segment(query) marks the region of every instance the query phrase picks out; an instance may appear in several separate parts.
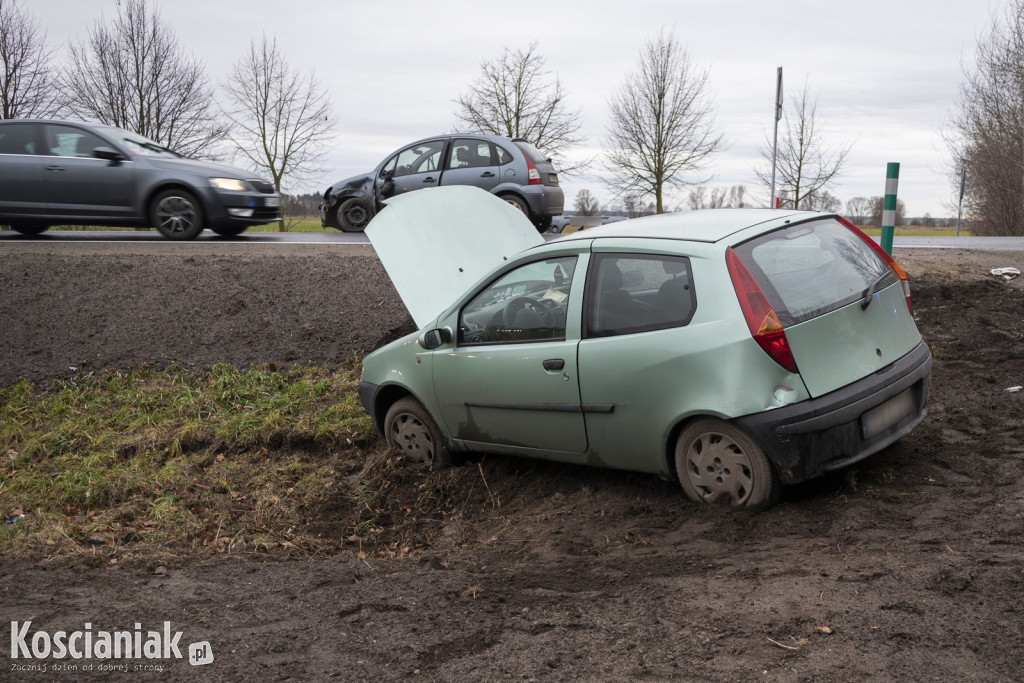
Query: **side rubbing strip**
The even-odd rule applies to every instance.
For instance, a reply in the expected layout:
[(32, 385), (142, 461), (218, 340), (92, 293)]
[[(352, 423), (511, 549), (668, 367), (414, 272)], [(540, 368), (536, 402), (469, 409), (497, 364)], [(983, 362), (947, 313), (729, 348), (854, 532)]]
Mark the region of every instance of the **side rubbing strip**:
[(489, 403), (467, 402), (465, 407), (478, 408), (488, 408), (508, 410), (540, 411), (553, 412), (586, 413), (611, 413), (614, 409), (614, 404), (563, 404), (559, 403), (543, 404), (509, 403)]

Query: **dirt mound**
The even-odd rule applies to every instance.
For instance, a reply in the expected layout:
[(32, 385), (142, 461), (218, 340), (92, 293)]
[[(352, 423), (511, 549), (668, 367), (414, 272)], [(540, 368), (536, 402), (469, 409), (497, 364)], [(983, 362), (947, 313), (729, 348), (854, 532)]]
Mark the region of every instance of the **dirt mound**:
[[(935, 357), (929, 418), (907, 438), (849, 471), (788, 490), (781, 504), (760, 516), (694, 507), (674, 485), (651, 477), (511, 458), (490, 458), (456, 470), (427, 474), (396, 460), (386, 481), (366, 482), (365, 520), (376, 520), (389, 552), (297, 561), (209, 560), (164, 568), (140, 564), (80, 570), (103, 560), (81, 556), (69, 564), (10, 561), (0, 621), (33, 619), (33, 629), (130, 628), (135, 621), (154, 628), (166, 619), (185, 632), (181, 642), (209, 641), (216, 660), (202, 672), (223, 680), (272, 676), (302, 679), (379, 680), (418, 675), (430, 680), (532, 679), (837, 680), (1015, 680), (1024, 648), (1024, 544), (1019, 533), (1024, 510), (1024, 393), (1005, 390), (1024, 384), (1024, 287), (987, 276), (988, 268), (1021, 264), (1021, 255), (907, 251), (896, 254), (913, 278), (915, 315)], [(19, 320), (18, 347), (8, 346), (3, 382), (27, 375), (39, 380), (82, 357), (100, 363), (335, 361), (370, 347), (405, 323), (405, 313), (374, 261), (276, 257), (237, 262), (170, 261), (97, 263), (49, 257), (30, 262), (5, 262), (3, 320)], [(163, 671), (166, 680), (188, 680), (198, 671), (176, 660)], [(15, 358), (14, 348), (34, 350), (31, 365)], [(343, 533), (324, 519), (324, 533)]]

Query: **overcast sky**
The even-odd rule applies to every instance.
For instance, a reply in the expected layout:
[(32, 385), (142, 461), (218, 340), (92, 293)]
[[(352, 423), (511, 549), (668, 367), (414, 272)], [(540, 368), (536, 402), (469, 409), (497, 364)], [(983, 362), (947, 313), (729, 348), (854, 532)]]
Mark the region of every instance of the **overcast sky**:
[[(667, 0), (511, 2), (395, 0), (166, 0), (158, 3), (162, 17), (176, 32), (184, 47), (205, 63), (212, 81), (221, 81), (260, 33), (275, 34), (292, 67), (314, 74), (331, 95), (337, 121), (337, 141), (325, 164), (331, 170), (317, 183), (291, 191), (321, 191), (336, 180), (370, 170), (390, 152), (415, 139), (454, 129), (454, 99), (479, 77), (481, 61), (497, 58), (505, 47), (526, 48), (533, 40), (568, 92), (570, 107), (582, 110), (586, 145), (570, 154), (583, 159), (601, 153), (610, 96), (637, 63), (641, 48), (663, 28), (673, 32), (695, 63), (708, 67), (718, 127), (730, 146), (710, 161), (711, 187), (742, 184), (763, 197), (751, 168), (759, 161), (757, 147), (772, 132), (776, 66), (784, 67), (786, 95), (808, 83), (818, 98), (818, 120), (828, 145), (853, 144), (847, 167), (832, 192), (845, 203), (850, 197), (883, 195), (887, 161), (901, 162), (899, 193), (911, 216), (947, 214), (952, 192), (946, 173), (948, 154), (940, 135), (963, 79), (962, 64), (972, 64), (977, 39), (1003, 9), (1005, 0), (776, 0), (772, 2), (730, 2), (726, 0)], [(117, 0), (22, 0), (63, 56), (68, 42), (84, 40), (95, 21), (116, 17)], [(611, 198), (597, 172), (592, 178), (562, 179), (568, 208), (580, 189), (587, 188), (603, 199)], [(686, 197), (680, 193), (667, 201), (670, 209), (682, 204)]]

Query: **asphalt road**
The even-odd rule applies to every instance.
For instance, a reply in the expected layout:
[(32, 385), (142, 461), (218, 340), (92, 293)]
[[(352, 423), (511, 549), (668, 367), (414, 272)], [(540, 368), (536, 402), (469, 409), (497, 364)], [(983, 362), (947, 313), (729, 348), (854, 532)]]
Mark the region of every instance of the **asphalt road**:
[[(153, 231), (56, 231), (47, 232), (35, 237), (27, 237), (11, 231), (0, 231), (0, 245), (13, 244), (54, 244), (58, 243), (111, 244), (174, 244)], [(325, 233), (245, 233), (236, 237), (221, 237), (209, 231), (205, 231), (191, 243), (229, 245), (369, 245), (366, 236), (360, 233), (329, 232)], [(940, 237), (894, 237), (893, 248), (959, 249), (985, 251), (1024, 251), (1024, 237), (981, 237), (952, 235)], [(545, 235), (545, 239), (554, 239), (558, 235)]]

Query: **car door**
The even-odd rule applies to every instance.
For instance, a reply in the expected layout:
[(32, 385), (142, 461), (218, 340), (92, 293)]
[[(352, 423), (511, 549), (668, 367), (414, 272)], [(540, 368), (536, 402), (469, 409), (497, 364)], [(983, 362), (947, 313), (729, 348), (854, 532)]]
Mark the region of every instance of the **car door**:
[(490, 191), (498, 184), (500, 171), (493, 147), (488, 141), (474, 138), (455, 138), (447, 155), (447, 164), (442, 181), (442, 185), (471, 185)]
[(441, 173), (446, 139), (437, 139), (418, 143), (403, 150), (398, 154), (392, 180), (394, 185), (390, 196), (396, 196), (415, 190), (439, 186), (441, 181)]
[(46, 203), (43, 179), (43, 166), (46, 159), (42, 154), (37, 136), (39, 125), (26, 123), (5, 123), (0, 129), (0, 219), (29, 218), (46, 214)]
[(43, 167), (47, 201), (52, 215), (78, 220), (126, 219), (138, 218), (133, 202), (136, 182), (135, 160), (112, 161), (96, 158), (92, 151), (99, 147), (115, 148), (113, 144), (85, 129), (69, 125), (47, 124), (44, 128), (44, 152), (50, 155)]
[(433, 358), (434, 391), (443, 418), (453, 436), (472, 450), (535, 449), (538, 456), (581, 454), (587, 449), (587, 438), (577, 376), (577, 352), (582, 294), (577, 266), (584, 257), (574, 254), (547, 258), (514, 267), (481, 289), (448, 321), (458, 326), (455, 347), (437, 351)]
[(587, 429), (593, 461), (614, 467), (654, 472), (665, 470), (665, 441), (668, 431), (679, 417), (680, 405), (688, 403), (687, 399), (717, 392), (715, 355), (706, 351), (716, 348), (710, 340), (723, 340), (720, 327), (691, 325), (697, 304), (690, 259), (682, 255), (600, 252), (592, 254), (588, 271), (582, 340), (578, 349), (581, 402), (613, 404), (611, 411), (587, 416)]

